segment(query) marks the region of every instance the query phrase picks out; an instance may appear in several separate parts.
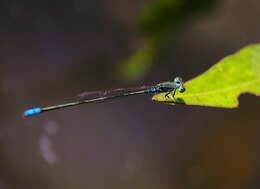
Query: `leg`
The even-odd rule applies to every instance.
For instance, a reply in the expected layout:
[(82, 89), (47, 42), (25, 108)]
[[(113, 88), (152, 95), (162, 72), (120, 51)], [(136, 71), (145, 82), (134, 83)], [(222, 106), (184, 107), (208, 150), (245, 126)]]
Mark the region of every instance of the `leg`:
[(175, 94), (177, 89), (175, 88), (173, 91), (172, 99), (173, 97), (174, 99)]
[(165, 95), (166, 98), (171, 98), (169, 96), (170, 92), (167, 92)]
[[(171, 92), (167, 92), (165, 95), (166, 98), (170, 98), (169, 95), (170, 93), (171, 95)], [(176, 88), (175, 90), (174, 88), (172, 98), (174, 98), (176, 92)]]

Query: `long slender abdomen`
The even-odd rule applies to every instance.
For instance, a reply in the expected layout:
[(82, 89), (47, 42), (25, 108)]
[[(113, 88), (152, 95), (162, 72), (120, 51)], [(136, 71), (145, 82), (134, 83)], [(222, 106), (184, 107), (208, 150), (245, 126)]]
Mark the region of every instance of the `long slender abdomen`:
[[(35, 115), (39, 114), (43, 112), (59, 109), (67, 107), (75, 106), (81, 104), (88, 103), (101, 102), (103, 101), (121, 97), (133, 95), (144, 94), (151, 94), (159, 92), (157, 88), (155, 87), (151, 87), (151, 88), (144, 90), (135, 91), (131, 92), (122, 93), (123, 89), (111, 91), (101, 93), (101, 94), (105, 95), (103, 96), (96, 98), (85, 99), (78, 101), (57, 105), (40, 108), (39, 107), (26, 110), (23, 115), (26, 117)], [(121, 94), (118, 94), (109, 96), (105, 96), (106, 95), (109, 95), (113, 93), (114, 92), (121, 92)], [(84, 94), (85, 95), (84, 98), (86, 98), (86, 95)], [(99, 93), (94, 93), (97, 94)]]

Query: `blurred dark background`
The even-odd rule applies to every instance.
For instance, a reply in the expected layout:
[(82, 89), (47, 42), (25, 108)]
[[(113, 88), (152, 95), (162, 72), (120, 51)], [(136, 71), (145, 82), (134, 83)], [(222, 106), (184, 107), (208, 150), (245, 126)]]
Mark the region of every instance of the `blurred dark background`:
[(28, 108), (62, 103), (73, 100), (79, 92), (86, 91), (152, 84), (171, 79), (178, 75), (188, 80), (203, 72), (223, 57), (238, 50), (246, 45), (260, 41), (260, 0), (223, 0), (219, 1), (205, 0), (156, 0), (98, 0), (94, 1), (82, 0), (37, 0), (1, 0), (0, 5), (0, 165), (0, 189), (36, 188), (41, 189), (64, 189), (68, 188), (81, 189), (129, 189), (159, 188), (166, 189), (176, 188), (217, 189), (258, 189), (260, 185), (259, 144), (259, 123), (260, 103), (259, 98), (245, 94), (240, 97), (240, 106), (236, 109), (228, 109), (182, 106), (171, 106), (151, 101), (151, 96), (138, 96), (102, 103), (85, 105), (51, 112), (30, 118), (23, 118), (22, 112)]

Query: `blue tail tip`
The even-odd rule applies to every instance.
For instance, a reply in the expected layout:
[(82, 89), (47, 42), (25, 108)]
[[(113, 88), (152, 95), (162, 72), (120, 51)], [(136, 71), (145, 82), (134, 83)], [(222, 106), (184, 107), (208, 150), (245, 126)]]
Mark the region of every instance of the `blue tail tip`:
[(30, 116), (38, 114), (42, 112), (42, 109), (40, 108), (32, 108), (34, 109), (29, 109), (25, 111), (23, 115), (27, 117), (28, 116)]

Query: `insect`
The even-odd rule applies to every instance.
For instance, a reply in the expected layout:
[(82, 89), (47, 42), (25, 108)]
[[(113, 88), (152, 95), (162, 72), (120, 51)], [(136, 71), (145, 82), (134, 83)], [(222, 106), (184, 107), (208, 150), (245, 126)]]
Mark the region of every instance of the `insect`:
[[(182, 78), (178, 77), (175, 77), (173, 81), (163, 82), (150, 87), (144, 86), (133, 88), (117, 89), (104, 91), (90, 92), (86, 92), (81, 94), (79, 100), (73, 102), (57, 105), (40, 108), (39, 107), (26, 110), (24, 113), (24, 116), (30, 116), (53, 110), (74, 106), (86, 103), (102, 102), (106, 100), (122, 97), (141, 94), (147, 94), (166, 93), (164, 97), (169, 98), (169, 96), (173, 91), (172, 98), (174, 98), (176, 91), (177, 90), (182, 93), (185, 91)], [(93, 98), (89, 98), (92, 96), (97, 96)]]

